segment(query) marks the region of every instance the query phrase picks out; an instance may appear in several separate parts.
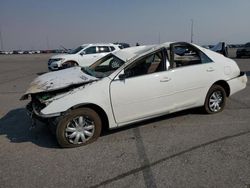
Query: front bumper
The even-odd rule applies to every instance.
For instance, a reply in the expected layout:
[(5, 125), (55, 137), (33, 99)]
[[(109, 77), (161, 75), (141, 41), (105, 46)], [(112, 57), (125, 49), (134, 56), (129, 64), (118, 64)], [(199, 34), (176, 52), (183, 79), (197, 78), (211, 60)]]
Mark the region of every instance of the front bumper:
[(45, 122), (50, 118), (54, 118), (60, 116), (61, 114), (62, 113), (46, 114), (41, 113), (42, 107), (39, 107), (37, 103), (32, 101), (31, 102), (27, 104), (26, 109), (28, 114), (32, 119), (36, 119), (40, 121)]
[(246, 87), (247, 81), (247, 77), (245, 72), (240, 72), (240, 75), (237, 77), (227, 81), (228, 85), (229, 83), (230, 89), (230, 95), (232, 95), (237, 92), (244, 89)]
[(50, 71), (54, 71), (59, 70), (61, 65), (61, 61), (52, 61), (54, 62), (49, 61), (48, 64), (48, 68)]

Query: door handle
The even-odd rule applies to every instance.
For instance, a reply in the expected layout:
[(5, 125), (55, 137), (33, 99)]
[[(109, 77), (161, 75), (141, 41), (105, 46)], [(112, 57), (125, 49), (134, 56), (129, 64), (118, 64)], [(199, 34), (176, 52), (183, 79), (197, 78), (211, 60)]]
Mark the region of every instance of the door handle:
[(209, 72), (213, 72), (215, 69), (212, 67), (210, 67), (205, 71)]
[(162, 82), (167, 82), (171, 81), (171, 78), (167, 77), (164, 77), (164, 78), (159, 81)]

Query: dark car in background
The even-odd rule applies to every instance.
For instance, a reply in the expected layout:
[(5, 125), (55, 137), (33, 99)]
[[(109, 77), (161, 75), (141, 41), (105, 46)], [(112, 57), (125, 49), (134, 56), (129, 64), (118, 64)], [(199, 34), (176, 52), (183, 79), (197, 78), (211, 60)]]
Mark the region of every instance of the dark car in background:
[(128, 43), (118, 42), (113, 43), (120, 46), (119, 47), (120, 49), (129, 48), (130, 46)]
[(250, 42), (246, 43), (242, 48), (237, 49), (236, 53), (236, 57), (239, 58), (241, 58), (243, 56), (250, 56)]
[(219, 42), (219, 43), (215, 45), (211, 48), (208, 48), (211, 50), (221, 54), (225, 56), (226, 57), (228, 57), (228, 45), (224, 42)]

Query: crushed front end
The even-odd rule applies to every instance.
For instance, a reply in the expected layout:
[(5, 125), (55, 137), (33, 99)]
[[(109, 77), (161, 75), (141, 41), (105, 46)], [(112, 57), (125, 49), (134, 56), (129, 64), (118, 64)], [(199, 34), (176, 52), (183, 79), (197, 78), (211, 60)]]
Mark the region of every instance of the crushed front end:
[(38, 77), (32, 81), (29, 87), (20, 100), (24, 100), (31, 99), (30, 103), (26, 106), (29, 114), (33, 119), (37, 119), (41, 121), (46, 121), (50, 119), (54, 119), (60, 116), (62, 112), (44, 114), (42, 113), (43, 109), (47, 107), (51, 103), (56, 100), (69, 94), (69, 92), (74, 92), (75, 88), (80, 88), (89, 83), (99, 80), (98, 78), (85, 74), (80, 67), (74, 67), (63, 70), (54, 72), (50, 72), (42, 75)]
[(41, 112), (52, 100), (48, 100), (53, 98), (52, 97), (56, 96), (55, 95), (47, 93), (43, 93), (41, 94), (33, 94), (29, 97), (31, 97), (31, 101), (26, 105), (27, 112), (30, 117), (31, 117), (32, 121), (32, 125), (33, 127), (36, 123), (36, 120), (38, 120), (42, 122), (47, 123), (50, 121), (48, 120), (54, 119), (60, 116), (61, 115), (60, 113), (50, 114), (46, 115)]

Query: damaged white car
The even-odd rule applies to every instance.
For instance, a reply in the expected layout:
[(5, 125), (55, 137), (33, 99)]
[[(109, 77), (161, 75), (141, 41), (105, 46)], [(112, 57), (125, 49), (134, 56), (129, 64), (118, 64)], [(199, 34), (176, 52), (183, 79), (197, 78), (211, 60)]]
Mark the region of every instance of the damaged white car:
[(193, 44), (183, 42), (165, 43), (161, 45), (145, 46), (135, 47), (122, 50), (112, 53), (102, 58), (87, 68), (74, 67), (57, 72), (48, 73), (38, 77), (31, 83), (30, 87), (21, 99), (26, 99), (31, 98), (31, 102), (26, 106), (34, 119), (47, 120), (56, 126), (56, 134), (58, 142), (62, 147), (74, 147), (89, 144), (98, 138), (101, 132), (102, 128), (106, 127), (111, 129), (158, 116), (190, 108), (199, 107), (203, 107), (204, 111), (210, 114), (217, 113), (223, 110), (226, 102), (226, 98), (246, 87), (247, 79), (245, 73), (241, 72), (235, 61), (232, 60), (212, 51)]

